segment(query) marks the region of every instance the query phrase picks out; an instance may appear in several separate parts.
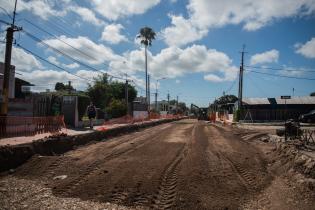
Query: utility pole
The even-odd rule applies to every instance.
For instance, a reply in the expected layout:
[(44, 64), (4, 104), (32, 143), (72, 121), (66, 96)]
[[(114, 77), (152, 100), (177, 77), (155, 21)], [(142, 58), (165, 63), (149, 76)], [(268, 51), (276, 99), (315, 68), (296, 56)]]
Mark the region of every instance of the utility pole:
[(145, 45), (145, 75), (146, 89), (146, 102), (148, 105), (148, 81), (147, 66), (147, 45)]
[(158, 111), (158, 105), (157, 101), (158, 91), (158, 82), (161, 80), (167, 79), (165, 77), (161, 77), (163, 78), (156, 79), (156, 85), (155, 100), (155, 110)]
[(71, 92), (71, 81), (68, 81), (68, 94), (72, 93)]
[(176, 107), (176, 115), (178, 112), (178, 96), (177, 94)]
[[(16, 12), (17, 0), (16, 0), (13, 15), (13, 20), (11, 26), (7, 28), (6, 41), (5, 61), (4, 67), (3, 84), (3, 93), (2, 91), (3, 100), (1, 104), (0, 115), (2, 116), (7, 116), (8, 106), (9, 84), (11, 65), (12, 45), (13, 44), (14, 32), (21, 30), (22, 30), (22, 28), (15, 26), (15, 20)], [(6, 126), (6, 121), (5, 124)]]
[(150, 112), (150, 75), (149, 74), (147, 79), (148, 81), (148, 112)]
[(157, 88), (156, 87), (155, 98), (155, 110), (157, 113), (158, 109), (157, 99), (158, 93), (157, 92)]
[(129, 113), (129, 108), (128, 99), (129, 101), (128, 96), (128, 81), (126, 78), (125, 87), (125, 96), (126, 104), (127, 112), (127, 116)]
[(168, 114), (169, 114), (170, 103), (169, 105), (170, 96), (169, 91), (167, 95), (168, 105), (168, 110), (167, 108)]
[(238, 100), (238, 104), (240, 112), (240, 116), (241, 115), (242, 105), (243, 89), (243, 80), (244, 64), (244, 54), (247, 53), (243, 50), (245, 50), (245, 45), (243, 45), (243, 48), (241, 54), (241, 62), (239, 76), (239, 83)]
[(129, 97), (128, 88), (129, 84), (128, 75), (126, 72), (125, 77), (126, 75), (125, 86), (125, 99), (126, 103), (127, 115), (129, 114)]
[(294, 96), (295, 89), (293, 87), (292, 91), (293, 89), (293, 95), (291, 96), (295, 97)]

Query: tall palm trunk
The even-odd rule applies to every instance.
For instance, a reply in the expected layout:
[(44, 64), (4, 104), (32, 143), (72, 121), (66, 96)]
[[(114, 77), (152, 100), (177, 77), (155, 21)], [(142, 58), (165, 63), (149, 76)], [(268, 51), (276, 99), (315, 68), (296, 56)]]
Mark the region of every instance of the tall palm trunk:
[(148, 81), (147, 66), (147, 45), (145, 45), (145, 75), (146, 81), (145, 79), (146, 83), (146, 99), (147, 107), (147, 111), (149, 111), (149, 106), (148, 101), (149, 103), (148, 99), (149, 95), (148, 97)]

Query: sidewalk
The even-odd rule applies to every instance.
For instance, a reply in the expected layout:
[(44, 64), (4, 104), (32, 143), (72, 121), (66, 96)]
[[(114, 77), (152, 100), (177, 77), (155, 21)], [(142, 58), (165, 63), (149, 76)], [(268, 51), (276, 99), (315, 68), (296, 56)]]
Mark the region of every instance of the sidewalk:
[[(0, 146), (11, 145), (16, 145), (28, 143), (49, 137), (50, 136), (54, 134), (50, 133), (44, 133), (42, 134), (38, 134), (34, 136), (26, 136), (16, 137), (4, 138), (0, 139)], [(82, 134), (91, 133), (97, 131), (104, 131), (112, 129), (117, 127), (121, 127), (129, 124), (109, 124), (111, 125), (106, 125), (94, 126), (93, 129), (87, 128), (79, 128), (63, 129), (58, 133), (63, 133), (68, 135), (69, 136), (74, 136)], [(133, 123), (135, 124), (139, 124), (156, 121), (159, 119), (153, 119), (149, 121), (148, 121)]]

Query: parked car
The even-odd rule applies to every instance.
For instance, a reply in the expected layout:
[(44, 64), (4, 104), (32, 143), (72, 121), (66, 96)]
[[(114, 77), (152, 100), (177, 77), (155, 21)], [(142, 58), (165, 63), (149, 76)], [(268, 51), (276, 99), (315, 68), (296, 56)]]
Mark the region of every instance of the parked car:
[(301, 122), (313, 123), (312, 122), (314, 123), (315, 121), (315, 110), (310, 111), (309, 113), (300, 115), (299, 120)]

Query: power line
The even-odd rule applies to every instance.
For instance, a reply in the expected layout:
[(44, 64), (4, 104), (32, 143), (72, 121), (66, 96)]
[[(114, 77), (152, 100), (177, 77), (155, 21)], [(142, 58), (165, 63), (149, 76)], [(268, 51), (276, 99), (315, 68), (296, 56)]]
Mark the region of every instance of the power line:
[(225, 92), (226, 93), (230, 92), (236, 83), (237, 79), (238, 78), (236, 78), (231, 85)]
[(87, 68), (91, 69), (91, 70), (99, 72), (103, 74), (106, 74), (111, 77), (122, 80), (126, 80), (124, 78), (113, 75), (106, 72), (104, 72), (89, 65), (82, 62), (75, 58), (74, 58), (66, 53), (62, 52), (63, 51), (56, 49), (58, 48), (53, 47), (45, 42), (39, 38), (33, 35), (25, 30), (23, 30), (23, 33), (27, 35), (29, 37), (35, 41), (43, 44), (54, 51), (66, 57), (71, 60), (76, 62), (82, 66), (85, 66)]
[[(65, 24), (59, 24), (59, 26), (67, 26), (67, 28), (70, 32), (71, 30), (71, 33), (79, 33), (72, 28), (73, 27), (73, 23), (69, 23), (67, 19), (65, 18), (61, 19), (60, 17), (56, 16), (54, 16), (54, 18), (60, 20), (57, 22), (61, 22)], [(56, 21), (55, 23), (58, 25)]]
[(93, 67), (78, 60), (79, 59), (74, 58), (71, 56), (53, 47), (45, 42), (39, 38), (35, 36), (24, 30), (22, 31), (28, 36), (35, 41), (43, 44), (54, 51), (66, 57), (71, 60), (75, 61), (76, 62), (82, 66), (86, 66), (85, 67), (90, 69), (94, 71), (100, 72), (100, 73), (109, 75), (111, 77), (122, 80), (126, 80), (124, 78), (112, 75), (113, 74), (109, 74), (106, 72), (104, 72)]
[(90, 55), (77, 48), (66, 42), (61, 39), (55, 35), (51, 33), (37, 25), (33, 23), (26, 19), (24, 19), (24, 20), (38, 29), (46, 33), (51, 36), (52, 36), (68, 46), (77, 51), (83, 55), (89, 58), (93, 59), (95, 58)]
[(246, 70), (246, 71), (255, 73), (260, 74), (262, 74), (272, 76), (278, 77), (289, 78), (294, 79), (309, 80), (315, 80), (315, 78), (310, 78), (300, 77), (288, 76), (276, 74), (273, 74), (264, 72), (260, 72), (252, 70)]
[(10, 23), (4, 20), (1, 20), (0, 18), (0, 22), (5, 24), (8, 25), (12, 25)]
[(306, 72), (315, 72), (315, 70), (309, 69), (301, 69), (285, 68), (278, 68), (268, 67), (252, 66), (245, 66), (247, 67), (257, 69), (264, 69), (268, 70), (281, 71), (292, 71), (297, 72), (295, 71)]
[[(253, 80), (250, 79), (247, 81), (259, 91), (262, 92), (267, 98), (268, 94), (263, 90), (265, 89), (261, 88), (258, 84), (253, 81)], [(248, 76), (253, 76), (249, 74), (248, 74)]]
[[(85, 56), (91, 59), (94, 59), (94, 57), (77, 48), (61, 39), (57, 36), (51, 33), (39, 26), (33, 23), (27, 19), (24, 18), (23, 20), (40, 30), (49, 35), (57, 39), (68, 46)], [(109, 65), (105, 63), (103, 63), (104, 66), (109, 67)], [(119, 73), (124, 74), (124, 73), (118, 70)]]
[[(51, 36), (52, 36), (68, 46), (77, 51), (83, 55), (89, 58), (94, 59), (94, 57), (77, 48), (70, 44), (64, 41), (57, 36), (51, 33), (39, 26), (34, 23), (33, 23), (27, 19), (23, 18), (25, 19), (21, 19), (23, 20), (40, 30)], [(113, 77), (119, 79), (121, 79), (121, 77), (110, 75)], [(109, 67), (109, 64), (103, 63), (104, 66)], [(124, 74), (124, 73), (118, 70), (117, 70), (120, 74)], [(58, 18), (58, 19), (62, 20), (59, 18)]]
[(66, 31), (55, 23), (49, 20), (47, 20), (47, 23), (54, 27), (54, 28), (58, 30), (55, 31), (59, 31), (58, 32), (63, 34), (67, 34), (69, 36), (74, 37), (76, 36), (72, 33), (70, 33)]
[(0, 6), (0, 9), (4, 11), (7, 16), (11, 19), (13, 19), (13, 17), (8, 13), (6, 9)]
[(16, 44), (18, 47), (33, 55), (43, 61), (55, 67), (68, 73), (81, 79), (86, 80), (92, 82), (93, 82), (93, 81), (86, 78), (84, 78), (75, 74), (74, 74), (67, 70), (57, 65), (52, 63), (39, 55), (27, 49), (19, 44)]

